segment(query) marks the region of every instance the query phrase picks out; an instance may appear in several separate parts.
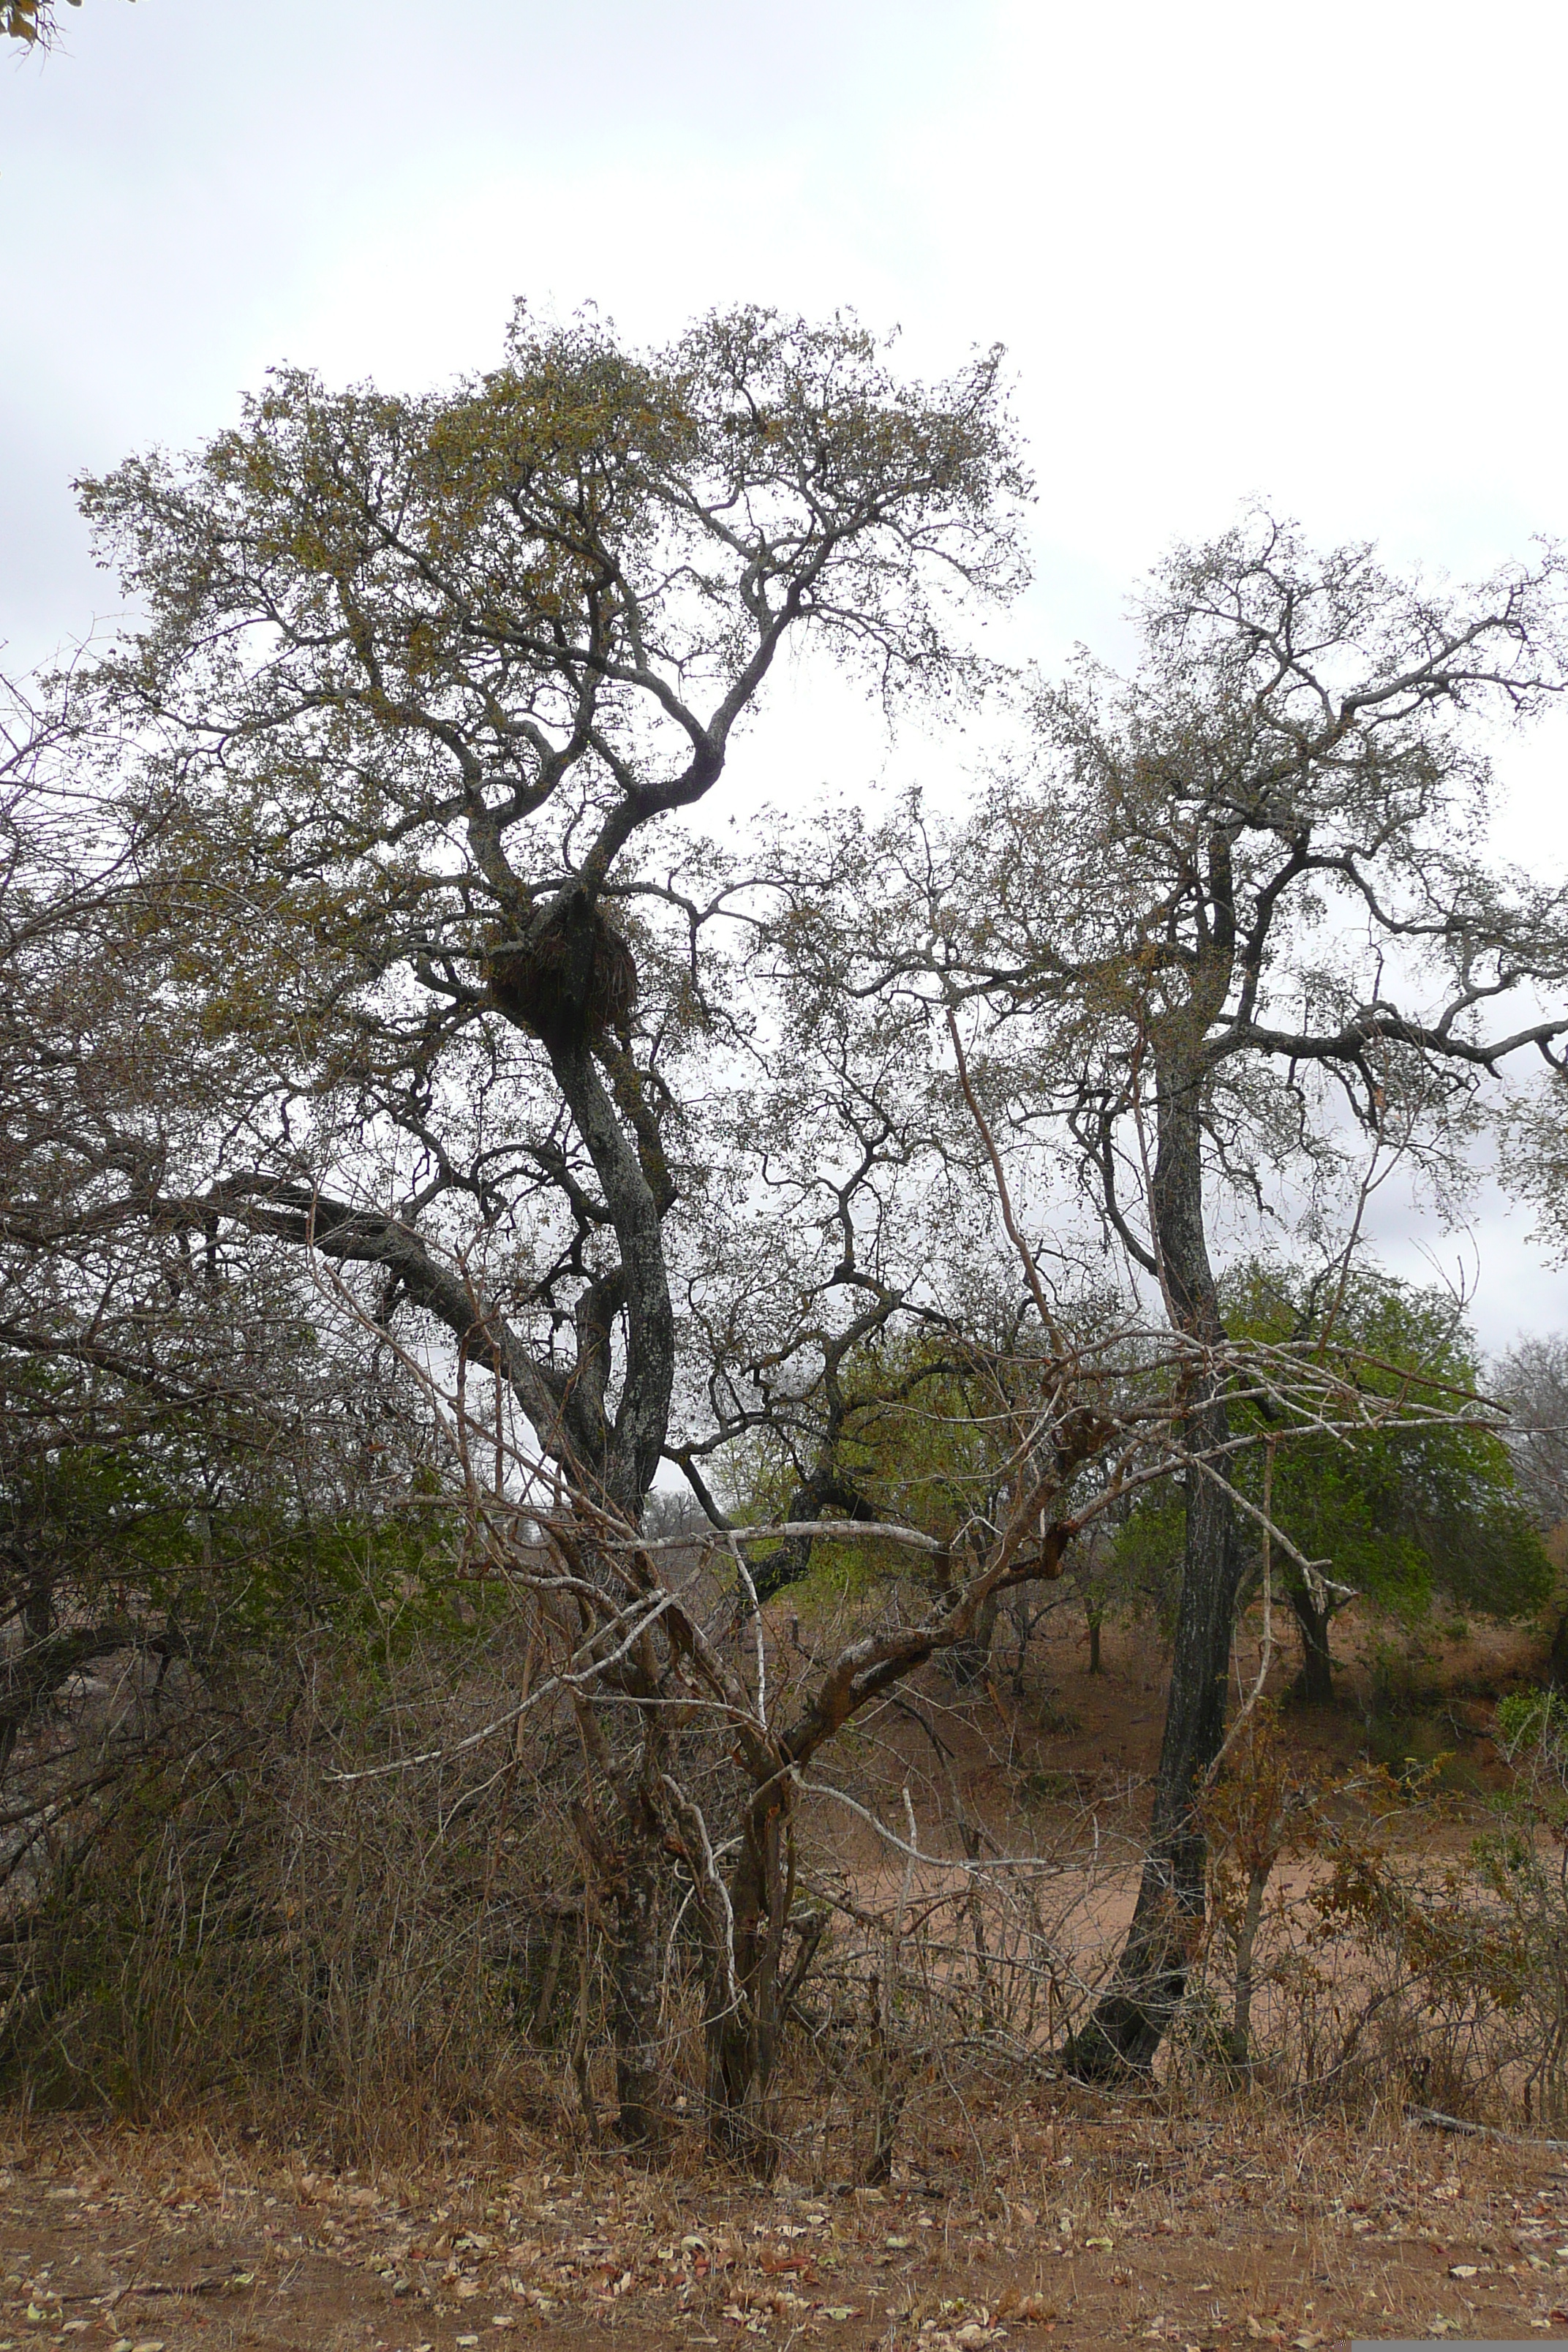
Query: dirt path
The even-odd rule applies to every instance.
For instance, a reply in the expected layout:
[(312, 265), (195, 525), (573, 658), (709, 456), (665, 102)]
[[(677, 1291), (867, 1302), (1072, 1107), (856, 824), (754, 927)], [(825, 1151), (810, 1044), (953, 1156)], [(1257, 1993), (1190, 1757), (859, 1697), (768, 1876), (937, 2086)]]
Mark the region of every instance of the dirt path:
[(1014, 2153), (982, 2191), (958, 2175), (900, 2183), (885, 2194), (759, 2194), (717, 2176), (639, 2173), (618, 2161), (500, 2168), (331, 2175), (194, 2132), (131, 2134), (53, 2126), (12, 2136), (0, 2178), (0, 2352), (36, 2345), (118, 2347), (121, 2352), (448, 2352), (537, 2337), (568, 2351), (756, 2344), (952, 2352), (1128, 2344), (1341, 2346), (1353, 2335), (1525, 2336), (1568, 2341), (1568, 2171), (1550, 2154), (1460, 2143), (1400, 2128), (1386, 2137), (1288, 2129), (1263, 2117), (1082, 2116), (1008, 2110)]

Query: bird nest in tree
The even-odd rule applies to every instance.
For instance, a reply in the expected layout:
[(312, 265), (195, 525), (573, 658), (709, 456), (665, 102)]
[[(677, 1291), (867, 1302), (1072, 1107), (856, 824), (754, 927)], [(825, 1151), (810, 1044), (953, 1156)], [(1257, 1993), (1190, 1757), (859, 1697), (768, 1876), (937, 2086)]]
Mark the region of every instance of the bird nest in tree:
[(630, 946), (580, 889), (556, 898), (534, 918), (522, 936), (496, 942), (485, 959), (484, 974), (491, 999), (513, 1022), (539, 1035), (547, 1044), (575, 1042), (608, 1029), (625, 1031), (637, 988), (637, 968)]

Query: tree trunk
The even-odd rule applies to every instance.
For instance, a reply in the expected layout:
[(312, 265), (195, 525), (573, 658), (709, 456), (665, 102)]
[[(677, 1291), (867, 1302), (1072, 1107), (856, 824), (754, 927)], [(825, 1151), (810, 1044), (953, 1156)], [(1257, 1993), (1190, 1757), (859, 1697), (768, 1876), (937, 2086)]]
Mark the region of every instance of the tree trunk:
[(710, 2137), (717, 2150), (735, 2159), (763, 2179), (772, 2176), (778, 2149), (770, 2126), (768, 2097), (778, 2040), (777, 1994), (784, 1927), (779, 1810), (774, 1806), (752, 1811), (742, 1837), (741, 1857), (731, 1888), (735, 1998), (724, 1999), (724, 1979), (716, 1970), (710, 1986), (708, 2043)]
[[(1155, 1781), (1149, 1850), (1127, 1940), (1110, 1985), (1087, 2024), (1068, 2041), (1064, 2055), (1073, 2073), (1105, 2081), (1148, 2069), (1184, 1996), (1205, 1917), (1206, 1845), (1194, 1803), (1224, 1741), (1226, 1682), (1242, 1566), (1233, 1497), (1222, 1476), (1190, 1467), (1186, 1474), (1184, 1550), (1164, 1733)], [(1208, 1344), (1224, 1338), (1202, 1213), (1201, 1074), (1190, 1068), (1161, 1073), (1159, 1139), (1151, 1203), (1169, 1314), (1178, 1328)], [(1194, 1378), (1184, 1418), (1184, 1440), (1193, 1454), (1218, 1462), (1230, 1433), (1225, 1382), (1205, 1373)]]
[(1314, 1605), (1310, 1592), (1304, 1587), (1291, 1590), (1289, 1599), (1301, 1641), (1302, 1664), (1296, 1686), (1299, 1696), (1309, 1705), (1330, 1706), (1333, 1703), (1332, 1664), (1329, 1637), (1332, 1613), (1326, 1605), (1321, 1612)]
[(1101, 1655), (1101, 1639), (1102, 1612), (1091, 1606), (1087, 1612), (1089, 1654), (1088, 1672), (1091, 1675), (1101, 1675), (1104, 1672)]
[(591, 1707), (583, 1702), (577, 1712), (587, 1731), (602, 1783), (617, 1800), (612, 1822), (600, 1822), (582, 1802), (573, 1806), (574, 1824), (608, 1926), (611, 2037), (615, 2054), (618, 2134), (628, 2146), (656, 2149), (665, 2137), (666, 2123), (660, 2095), (662, 1983), (659, 1900), (663, 1858), (659, 1822), (643, 1790), (609, 1765), (605, 1745)]
[(715, 2151), (767, 2179), (775, 2168), (780, 2145), (770, 2108), (770, 2093), (784, 2020), (827, 1924), (826, 1913), (803, 1930), (795, 1966), (787, 1974), (782, 1965), (795, 1883), (788, 1812), (776, 1776), (754, 1791), (744, 1811), (739, 1848), (727, 1886), (722, 1883), (702, 1811), (675, 1778), (665, 1772), (660, 1780), (671, 1827), (690, 1874), (703, 1954), (707, 2109), (710, 2143)]
[(615, 2054), (619, 2136), (628, 2146), (655, 2149), (665, 2137), (665, 2120), (659, 2097), (660, 2011), (662, 1988), (658, 1868), (653, 1853), (626, 1853), (617, 1857), (621, 1866), (612, 1902), (613, 1949), (611, 1958), (612, 2029)]

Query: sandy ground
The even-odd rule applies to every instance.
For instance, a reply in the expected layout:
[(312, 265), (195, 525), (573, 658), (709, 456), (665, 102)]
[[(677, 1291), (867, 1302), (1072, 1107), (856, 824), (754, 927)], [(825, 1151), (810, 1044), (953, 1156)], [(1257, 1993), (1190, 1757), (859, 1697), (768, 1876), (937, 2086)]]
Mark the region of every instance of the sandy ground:
[(1568, 2163), (1552, 2148), (1462, 2140), (1396, 2122), (1384, 2133), (1288, 2125), (1237, 2105), (1210, 2116), (1075, 2112), (1013, 2104), (992, 2122), (1013, 2148), (981, 2188), (963, 2168), (894, 2182), (887, 2192), (762, 2193), (721, 2174), (641, 2170), (616, 2158), (552, 2170), (537, 2148), (500, 2164), (332, 2175), (199, 2134), (35, 2126), (5, 2134), (0, 2187), (0, 2349), (46, 2344), (167, 2352), (439, 2352), (539, 2337), (554, 2347), (824, 2346), (946, 2352), (1148, 2342), (1205, 2347), (1272, 2342), (1312, 2352), (1362, 2336), (1568, 2337)]

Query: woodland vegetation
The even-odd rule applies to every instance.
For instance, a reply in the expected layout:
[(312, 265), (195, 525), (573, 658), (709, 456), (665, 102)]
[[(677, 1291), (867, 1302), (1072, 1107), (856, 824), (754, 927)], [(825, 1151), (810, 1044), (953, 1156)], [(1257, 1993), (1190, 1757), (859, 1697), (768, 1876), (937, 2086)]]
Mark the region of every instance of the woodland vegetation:
[[(1493, 756), (1568, 680), (1564, 566), (1551, 549), (1471, 587), (1408, 580), (1260, 510), (1165, 562), (1142, 593), (1137, 666), (1049, 679), (987, 658), (979, 624), (1023, 587), (1026, 476), (992, 352), (926, 387), (859, 329), (734, 310), (641, 353), (594, 321), (545, 331), (520, 310), (492, 373), (417, 398), (279, 371), (231, 433), (80, 485), (133, 624), (8, 695), (0, 773), (0, 2078), (35, 2102), (157, 2113), (207, 2099), (359, 2146), (391, 2129), (517, 2111), (656, 2151), (689, 2128), (759, 2176), (828, 2159), (884, 2179), (917, 2084), (1004, 2063), (1115, 2084), (1173, 2068), (1347, 2095), (1396, 2048), (1450, 2099), (1559, 2116), (1568, 2091), (1561, 1955), (1568, 1770), (1551, 1530), (1567, 1513), (1563, 1349), (1545, 1339), (1484, 1366), (1458, 1299), (1386, 1276), (1363, 1243), (1368, 1202), (1393, 1180), (1446, 1215), (1485, 1155), (1561, 1230), (1568, 897), (1487, 853)], [(1371, 1754), (1316, 1778), (1290, 1761), (1281, 1707), (1340, 1706), (1346, 1613), (1396, 1662), (1439, 1617), (1542, 1625), (1538, 1680), (1497, 1718), (1509, 1786), (1461, 1877), (1436, 1884), (1405, 1834), (1446, 1801), (1441, 1759)], [(1113, 1854), (1064, 1775), (1013, 1769), (1021, 1724), (1050, 1743), (1045, 1638), (1063, 1610), (1169, 1657), (1159, 1761)], [(781, 785), (772, 813), (729, 821), (736, 746), (763, 746), (784, 663), (933, 729), (942, 789), (862, 806)], [(1007, 1770), (978, 1799), (970, 1755), (980, 1718), (1006, 1730)], [(1307, 1871), (1310, 1916), (1270, 1894), (1282, 1856)]]

